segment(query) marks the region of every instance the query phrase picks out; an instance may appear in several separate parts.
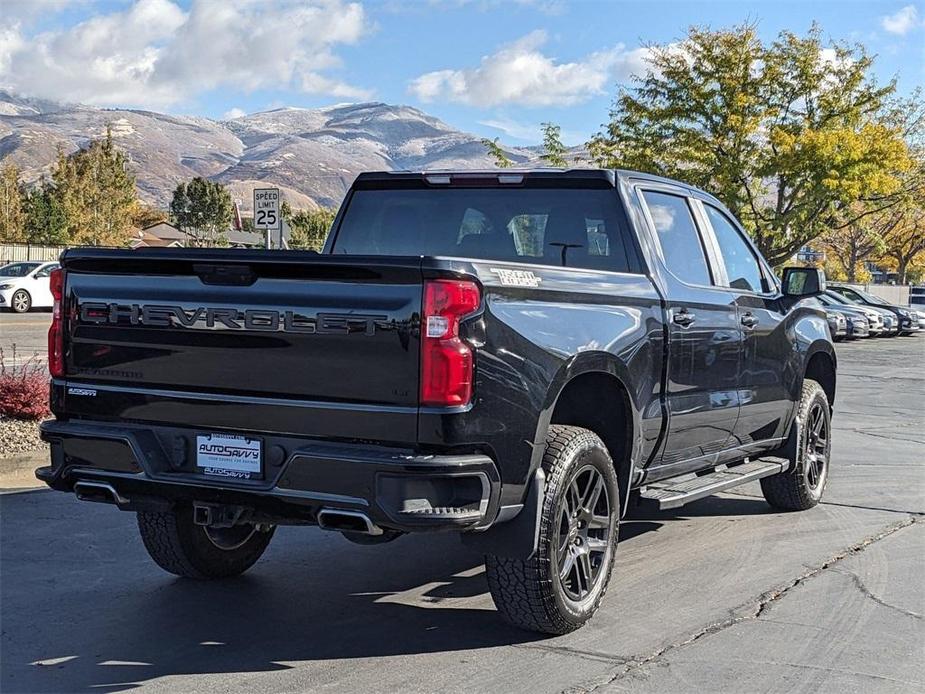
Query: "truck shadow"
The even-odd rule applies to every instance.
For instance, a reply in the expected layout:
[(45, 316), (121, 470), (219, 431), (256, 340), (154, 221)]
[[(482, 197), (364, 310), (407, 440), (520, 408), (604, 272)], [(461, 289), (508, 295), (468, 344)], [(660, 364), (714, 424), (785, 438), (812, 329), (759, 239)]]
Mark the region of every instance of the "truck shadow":
[[(3, 518), (1, 552), (3, 629), (3, 690), (21, 692), (94, 690), (123, 691), (164, 676), (283, 671), (314, 661), (470, 651), (529, 643), (545, 637), (508, 627), (499, 617), (489, 597), (481, 556), (450, 535), (407, 537), (385, 546), (357, 547), (335, 534), (304, 528), (281, 528), (265, 558), (248, 574), (236, 579), (206, 583), (173, 578), (159, 571), (140, 547), (133, 516), (50, 493), (1, 496)], [(659, 515), (629, 522), (623, 527), (622, 542), (634, 543), (675, 516)], [(747, 500), (723, 500), (718, 512), (748, 513)], [(313, 671), (312, 686), (323, 686), (326, 669)], [(43, 539), (58, 534), (69, 540), (47, 547)], [(685, 511), (709, 514), (705, 504)]]
[[(710, 496), (676, 509), (662, 511), (643, 505), (630, 506), (627, 515), (627, 520), (667, 520), (681, 518), (743, 516), (763, 515), (776, 512), (761, 498), (755, 498), (739, 496)], [(623, 534), (621, 530), (621, 539)]]

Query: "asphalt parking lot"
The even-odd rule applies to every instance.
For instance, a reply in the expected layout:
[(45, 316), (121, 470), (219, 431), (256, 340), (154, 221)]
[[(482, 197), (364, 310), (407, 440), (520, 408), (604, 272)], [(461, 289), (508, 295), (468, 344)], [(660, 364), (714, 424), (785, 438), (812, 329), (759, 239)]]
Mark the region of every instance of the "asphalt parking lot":
[[(142, 548), (132, 515), (48, 491), (11, 492), (0, 495), (0, 590), (2, 691), (13, 692), (148, 690), (214, 692), (326, 691), (735, 692), (925, 692), (925, 336), (840, 344), (833, 464), (824, 504), (804, 514), (775, 513), (763, 502), (757, 483), (671, 511), (624, 522), (614, 578), (602, 609), (586, 628), (562, 638), (542, 638), (503, 626), (488, 595), (481, 559), (452, 536), (405, 537), (385, 546), (361, 547), (316, 529), (280, 528), (263, 561), (242, 578), (212, 584), (180, 580), (159, 571)], [(9, 321), (20, 317), (1, 316), (0, 331), (6, 344)]]
[(47, 335), (51, 319), (51, 311), (43, 310), (36, 310), (25, 314), (17, 314), (7, 311), (0, 312), (0, 348), (3, 352), (3, 363), (9, 366), (14, 363), (13, 350), (15, 346), (15, 363), (20, 364), (32, 358), (46, 360), (47, 346)]

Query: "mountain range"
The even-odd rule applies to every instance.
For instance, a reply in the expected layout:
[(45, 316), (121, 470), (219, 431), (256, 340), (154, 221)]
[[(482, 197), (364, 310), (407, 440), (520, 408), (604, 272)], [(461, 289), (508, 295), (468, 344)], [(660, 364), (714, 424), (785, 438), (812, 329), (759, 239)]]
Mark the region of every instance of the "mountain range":
[[(275, 184), (295, 209), (337, 205), (358, 172), (369, 170), (413, 170), (459, 168), (492, 168), (493, 162), (478, 136), (457, 130), (433, 116), (408, 106), (377, 103), (344, 104), (315, 109), (281, 108), (226, 120), (171, 115), (134, 109), (106, 109), (34, 99), (0, 91), (0, 162), (12, 161), (19, 167), (28, 186), (48, 174), (60, 148), (70, 153), (94, 138), (104, 137), (107, 127), (130, 160), (142, 200), (166, 208), (177, 183), (199, 175), (225, 183), (245, 211), (250, 209), (252, 188)], [(504, 150), (515, 163), (526, 163), (538, 157), (534, 148)]]

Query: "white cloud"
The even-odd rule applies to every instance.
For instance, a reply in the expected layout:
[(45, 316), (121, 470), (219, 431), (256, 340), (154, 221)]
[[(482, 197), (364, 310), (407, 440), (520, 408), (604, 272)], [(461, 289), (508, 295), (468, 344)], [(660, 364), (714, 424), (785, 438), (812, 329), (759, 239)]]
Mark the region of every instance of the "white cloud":
[[(532, 144), (541, 142), (543, 135), (541, 122), (528, 122), (512, 119), (505, 116), (495, 116), (495, 117), (478, 121), (478, 124), (500, 131), (507, 137)], [(560, 132), (560, 139), (568, 146), (573, 143), (580, 143), (587, 140), (587, 133), (567, 129)]]
[(243, 117), (247, 115), (246, 111), (238, 107), (234, 107), (223, 114), (223, 120), (231, 120)]
[(508, 137), (524, 141), (534, 142), (538, 142), (542, 139), (541, 130), (541, 126), (539, 123), (523, 122), (504, 117), (497, 117), (490, 119), (482, 120), (478, 121), (479, 124), (502, 132)]
[(512, 43), (501, 47), (496, 53), (483, 57), (477, 68), (439, 70), (423, 74), (410, 83), (408, 91), (424, 102), (444, 100), (482, 107), (510, 104), (531, 106), (566, 105), (578, 103), (605, 92), (614, 82), (645, 71), (646, 48), (628, 50), (621, 43), (610, 49), (589, 54), (577, 62), (561, 63), (543, 54), (540, 49), (547, 41), (546, 31), (534, 31)]
[(918, 17), (918, 12), (915, 6), (910, 4), (902, 8), (895, 13), (891, 15), (884, 16), (881, 20), (881, 25), (887, 32), (898, 35), (905, 35), (913, 29), (919, 24)]
[(91, 104), (163, 108), (216, 88), (250, 91), (265, 88), (296, 89), (306, 92), (365, 99), (369, 93), (325, 74), (341, 65), (334, 48), (356, 42), (370, 29), (361, 4), (339, 0), (276, 0), (272, 3), (255, 0), (194, 0), (187, 12), (172, 0), (137, 0), (124, 10), (98, 15), (66, 29), (26, 36), (20, 23), (0, 32), (0, 84), (29, 95)]

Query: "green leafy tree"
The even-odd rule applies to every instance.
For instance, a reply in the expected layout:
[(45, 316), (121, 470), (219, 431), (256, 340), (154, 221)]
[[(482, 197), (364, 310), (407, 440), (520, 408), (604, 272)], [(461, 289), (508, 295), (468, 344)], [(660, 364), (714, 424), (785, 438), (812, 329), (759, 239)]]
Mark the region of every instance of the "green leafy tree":
[(336, 215), (336, 209), (322, 207), (314, 210), (301, 210), (292, 214), (288, 220), (291, 228), (290, 247), (294, 249), (309, 249), (320, 251), (323, 246)]
[(503, 149), (499, 144), (499, 138), (490, 139), (485, 138), (480, 141), (486, 148), (490, 157), (493, 159), (496, 167), (501, 168), (509, 168), (513, 166), (513, 161), (508, 157)]
[(15, 242), (25, 241), (25, 217), (23, 209), (23, 195), (19, 181), (19, 170), (13, 163), (7, 163), (0, 171), (0, 241)]
[(898, 224), (886, 237), (883, 245), (882, 260), (886, 261), (885, 264), (897, 273), (897, 280), (900, 285), (909, 282), (911, 271), (916, 270), (915, 275), (919, 275), (918, 267), (925, 264), (925, 203), (918, 206), (912, 205), (909, 209), (893, 215), (900, 217)]
[(47, 245), (66, 245), (68, 241), (68, 218), (57, 190), (44, 179), (41, 184), (27, 193), (24, 200), (25, 222), (26, 239), (31, 243)]
[(559, 125), (548, 122), (542, 123), (543, 143), (544, 152), (541, 158), (550, 165), (554, 167), (563, 168), (567, 167), (568, 163), (565, 157), (567, 150), (561, 140), (561, 129)]
[(907, 280), (908, 270), (925, 250), (925, 107), (922, 90), (917, 88), (909, 98), (891, 98), (883, 108), (883, 120), (902, 135), (912, 165), (898, 176), (902, 184), (891, 193), (878, 196), (868, 196), (840, 210), (830, 231), (823, 235), (822, 240), (834, 257), (843, 267), (848, 280), (855, 281), (857, 268), (864, 268), (864, 261), (873, 260), (896, 271), (901, 283)]
[(901, 131), (883, 118), (884, 99), (894, 91), (894, 85), (878, 86), (870, 75), (871, 60), (862, 47), (843, 44), (824, 46), (819, 28), (815, 26), (803, 38), (785, 30), (769, 45), (759, 40), (755, 25), (746, 25), (719, 32), (693, 26), (678, 44), (650, 47), (647, 73), (619, 94), (611, 112), (610, 124), (589, 143), (589, 153), (598, 165), (639, 169), (684, 180), (715, 193), (744, 223), (769, 261), (776, 265), (787, 261), (796, 251), (835, 225), (851, 221), (840, 214), (858, 201), (875, 202), (895, 193), (902, 185), (902, 176), (912, 165)]
[(863, 265), (863, 261), (880, 255), (886, 250), (886, 239), (902, 221), (903, 215), (901, 211), (892, 208), (870, 215), (862, 215), (852, 210), (847, 213), (853, 217), (849, 223), (827, 231), (820, 237), (821, 245), (825, 249), (827, 258), (840, 267), (840, 276), (851, 283), (857, 281), (857, 272)]
[(192, 236), (194, 245), (199, 246), (210, 246), (223, 245), (228, 242), (225, 233), (229, 228), (233, 217), (233, 204), (231, 196), (222, 184), (199, 177), (196, 177), (185, 183), (180, 183), (174, 191), (170, 206), (171, 219), (178, 227)]
[(87, 147), (69, 156), (60, 151), (52, 173), (55, 195), (67, 218), (67, 242), (77, 245), (122, 246), (128, 241), (136, 198), (135, 178), (128, 169), (128, 161), (125, 154), (114, 144), (111, 131), (107, 129), (106, 137), (91, 142)]
[(136, 201), (131, 214), (131, 220), (132, 226), (141, 229), (169, 220), (169, 213), (162, 209)]

